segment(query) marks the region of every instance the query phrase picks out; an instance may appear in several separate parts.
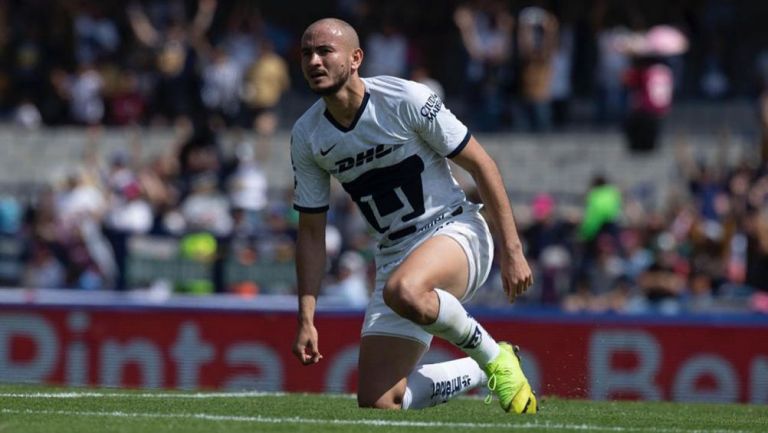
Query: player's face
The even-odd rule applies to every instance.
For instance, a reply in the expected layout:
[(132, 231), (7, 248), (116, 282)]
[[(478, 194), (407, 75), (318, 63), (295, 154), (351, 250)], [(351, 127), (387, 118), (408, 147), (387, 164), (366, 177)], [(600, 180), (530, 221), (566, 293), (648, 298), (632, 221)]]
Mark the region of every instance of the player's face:
[(312, 91), (323, 96), (335, 94), (348, 82), (351, 72), (351, 50), (345, 46), (341, 37), (334, 33), (333, 29), (320, 29), (303, 34), (301, 50), (302, 59), (301, 63), (304, 76)]

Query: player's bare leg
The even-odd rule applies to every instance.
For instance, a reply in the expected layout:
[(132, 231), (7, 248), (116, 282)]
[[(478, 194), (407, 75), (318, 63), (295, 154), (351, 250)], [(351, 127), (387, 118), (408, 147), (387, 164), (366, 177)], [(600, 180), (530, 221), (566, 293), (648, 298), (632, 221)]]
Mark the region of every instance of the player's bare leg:
[(438, 235), (427, 240), (414, 250), (392, 274), (384, 288), (383, 297), (386, 304), (401, 316), (421, 326), (428, 325), (434, 322), (438, 316), (440, 305), (437, 294), (434, 289), (438, 287), (458, 299), (462, 299), (468, 288), (469, 268), (466, 255), (458, 242), (447, 236)]
[(414, 340), (390, 336), (371, 335), (362, 337), (361, 341), (358, 366), (358, 406), (386, 409), (400, 409), (406, 386), (406, 379), (410, 372), (414, 369), (426, 350), (423, 344)]
[[(409, 396), (414, 408), (434, 405), (439, 396), (433, 396), (435, 383), (449, 382), (456, 377), (470, 377), (471, 386), (463, 387), (462, 392), (472, 388), (482, 382), (484, 374), (478, 366), (459, 361), (423, 366), (417, 369), (417, 365), (427, 348), (422, 343), (405, 338), (375, 335), (363, 336), (360, 344), (358, 402), (360, 406), (387, 409), (403, 408), (403, 398), (406, 393), (409, 375), (417, 389), (410, 389)], [(439, 313), (440, 303), (432, 288), (438, 285), (452, 291), (454, 296), (463, 297), (467, 289), (469, 274), (466, 254), (458, 243), (447, 236), (437, 236), (426, 241), (407, 258), (388, 280), (393, 283), (393, 278), (405, 278), (406, 272), (416, 268), (418, 272), (412, 272), (412, 281), (420, 280), (431, 289), (417, 292), (387, 292), (389, 284), (384, 289), (385, 302), (391, 307), (396, 301), (399, 308), (394, 311), (406, 318), (405, 311), (420, 318), (413, 321), (419, 324), (433, 322)], [(414, 303), (420, 304), (416, 308), (408, 307)], [(386, 296), (393, 296), (388, 301)], [(442, 368), (436, 366), (443, 364)]]
[(492, 388), (500, 398), (501, 405), (505, 410), (519, 413), (536, 411), (536, 400), (514, 354), (502, 349), (480, 324), (467, 314), (460, 302), (467, 290), (469, 282), (469, 268), (468, 257), (459, 243), (451, 237), (438, 235), (426, 241), (413, 251), (388, 279), (383, 291), (383, 298), (386, 304), (399, 315), (419, 325), (429, 333), (445, 339), (454, 344), (470, 356), (488, 375)]

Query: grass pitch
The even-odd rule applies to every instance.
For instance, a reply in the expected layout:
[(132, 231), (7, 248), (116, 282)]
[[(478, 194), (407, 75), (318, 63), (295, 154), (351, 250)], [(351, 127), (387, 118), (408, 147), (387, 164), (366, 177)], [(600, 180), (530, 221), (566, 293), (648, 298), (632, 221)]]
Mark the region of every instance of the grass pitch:
[(768, 407), (752, 405), (685, 404), (657, 402), (599, 402), (545, 398), (541, 402), (541, 412), (536, 415), (519, 416), (502, 413), (496, 401), (486, 406), (481, 400), (472, 398), (459, 399), (432, 409), (417, 411), (386, 411), (357, 409), (355, 399), (348, 396), (257, 393), (191, 393), (72, 389), (0, 385), (0, 433), (24, 433), (185, 432), (249, 432), (377, 432), (558, 432), (697, 433), (768, 433)]

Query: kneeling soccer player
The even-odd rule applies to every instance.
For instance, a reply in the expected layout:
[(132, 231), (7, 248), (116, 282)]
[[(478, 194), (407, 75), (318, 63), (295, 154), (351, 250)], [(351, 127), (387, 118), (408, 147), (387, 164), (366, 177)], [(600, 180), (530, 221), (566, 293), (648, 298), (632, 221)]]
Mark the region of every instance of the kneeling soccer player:
[[(448, 157), (471, 174), (499, 237), (501, 272), (505, 290), (512, 301), (532, 284), (532, 274), (524, 256), (511, 209), (497, 166), (466, 128), (426, 86), (394, 77), (361, 78), (358, 72), (364, 57), (355, 30), (343, 20), (326, 18), (309, 25), (301, 39), (301, 67), (310, 88), (321, 97), (292, 127), (291, 154), (295, 179), (294, 206), (300, 213), (297, 247), (297, 268), (299, 299), (299, 326), (293, 351), (304, 365), (320, 362), (318, 334), (313, 322), (317, 296), (325, 270), (325, 230), (330, 191), (330, 175), (334, 175), (358, 206), (376, 236), (376, 288), (365, 314), (359, 357), (358, 403), (362, 407), (415, 409), (436, 405), (485, 382), (496, 395), (505, 411), (517, 413), (536, 413), (538, 404), (512, 345), (496, 342), (476, 320), (469, 316), (460, 302), (469, 299), (488, 276), (493, 256), (493, 242), (479, 205), (469, 202), (451, 174)], [(443, 363), (417, 366), (434, 335), (447, 340), (465, 352), (469, 357)]]

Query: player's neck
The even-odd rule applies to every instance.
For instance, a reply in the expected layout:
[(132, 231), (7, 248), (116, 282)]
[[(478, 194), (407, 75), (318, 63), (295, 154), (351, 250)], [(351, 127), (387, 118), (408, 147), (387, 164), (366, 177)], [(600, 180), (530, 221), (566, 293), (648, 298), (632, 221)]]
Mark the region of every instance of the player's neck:
[(323, 97), (328, 111), (335, 120), (341, 125), (346, 126), (350, 126), (354, 120), (363, 101), (365, 93), (365, 85), (358, 75), (353, 75), (349, 80), (347, 84), (334, 94)]

